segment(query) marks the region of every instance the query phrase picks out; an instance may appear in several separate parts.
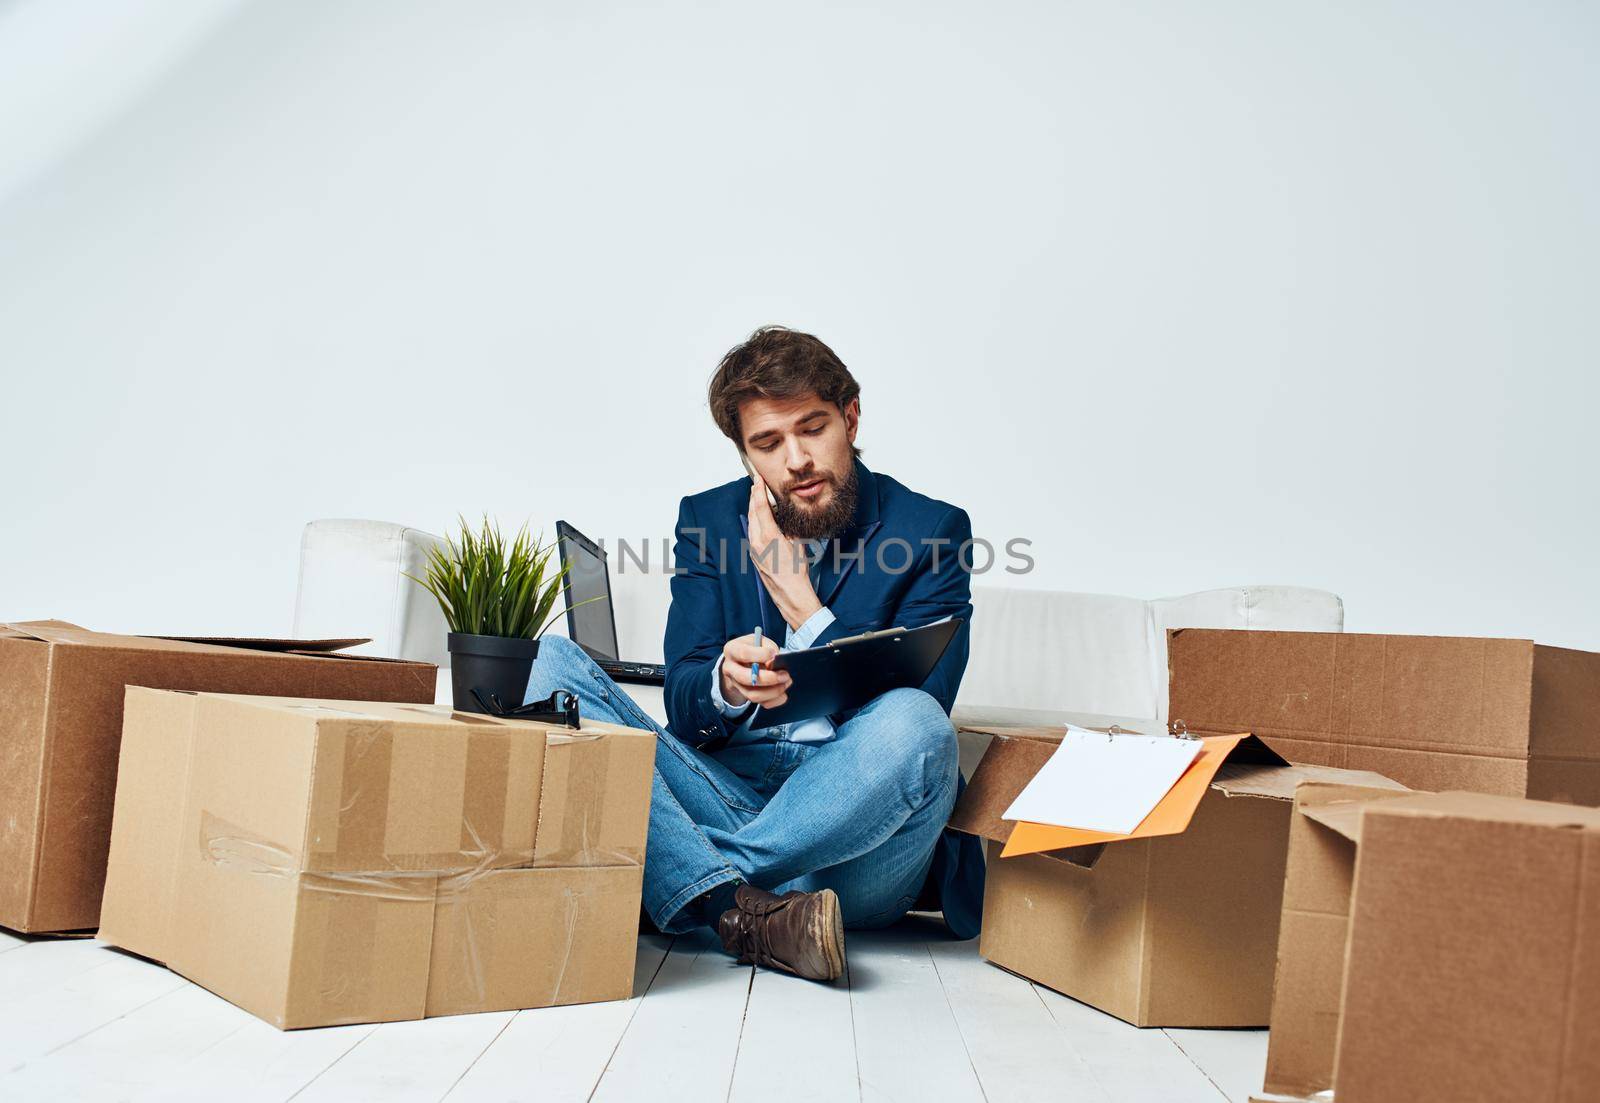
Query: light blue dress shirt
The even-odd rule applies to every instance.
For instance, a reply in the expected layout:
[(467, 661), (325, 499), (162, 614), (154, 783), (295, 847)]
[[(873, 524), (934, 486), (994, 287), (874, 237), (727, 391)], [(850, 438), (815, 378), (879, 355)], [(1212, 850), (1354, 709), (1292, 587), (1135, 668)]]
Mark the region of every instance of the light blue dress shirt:
[[(782, 740), (806, 743), (824, 742), (833, 739), (836, 733), (831, 720), (824, 716), (793, 723), (752, 730), (750, 725), (759, 709), (750, 705), (734, 706), (727, 702), (721, 691), (721, 661), (713, 665), (711, 674), (713, 703), (723, 715), (731, 718), (746, 713), (743, 720), (730, 735), (729, 744)], [(819, 635), (834, 622), (835, 616), (828, 607), (822, 606), (798, 628), (788, 627), (781, 651), (794, 651), (810, 647)], [(812, 582), (816, 582), (816, 565), (820, 563), (824, 542), (812, 541), (808, 544), (812, 554)]]

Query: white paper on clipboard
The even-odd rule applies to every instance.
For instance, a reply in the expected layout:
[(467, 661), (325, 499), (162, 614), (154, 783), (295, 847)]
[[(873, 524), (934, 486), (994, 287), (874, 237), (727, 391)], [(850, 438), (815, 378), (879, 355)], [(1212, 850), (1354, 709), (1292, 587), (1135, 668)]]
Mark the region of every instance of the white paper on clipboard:
[(1005, 818), (1120, 834), (1130, 833), (1153, 809), (1194, 761), (1202, 747), (1200, 740), (1121, 733), (1109, 735), (1068, 725), (1060, 746), (1001, 816)]

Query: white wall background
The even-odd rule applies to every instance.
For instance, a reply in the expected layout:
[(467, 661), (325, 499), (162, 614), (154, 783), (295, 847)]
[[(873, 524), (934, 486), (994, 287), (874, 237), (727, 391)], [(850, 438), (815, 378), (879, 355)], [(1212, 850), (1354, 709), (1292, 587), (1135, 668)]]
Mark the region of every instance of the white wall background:
[(316, 516), (372, 516), (441, 529), (458, 511), (547, 524), (561, 514), (598, 536), (667, 535), (679, 496), (739, 474), (704, 408), (703, 385), (720, 353), (760, 322), (781, 321), (822, 334), (860, 377), (868, 464), (968, 508), (981, 536), (1032, 538), (1038, 567), (1021, 585), (1155, 596), (1235, 583), (1292, 582), (1341, 592), (1352, 630), (1514, 635), (1600, 650), (1595, 424), (1600, 341), (1600, 15), (1581, 2), (811, 4), (149, 2), (114, 13), (92, 0), (12, 1), (0, 7), (0, 395), (7, 472), (0, 491), (0, 619), (53, 616), (130, 632), (287, 632), (301, 523)]

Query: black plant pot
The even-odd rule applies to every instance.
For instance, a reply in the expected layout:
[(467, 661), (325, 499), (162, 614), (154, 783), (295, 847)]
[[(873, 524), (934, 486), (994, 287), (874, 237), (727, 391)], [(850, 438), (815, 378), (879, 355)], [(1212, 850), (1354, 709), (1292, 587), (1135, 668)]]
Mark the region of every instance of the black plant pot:
[(481, 713), (485, 711), (473, 693), (474, 688), (485, 701), (492, 701), (496, 696), (505, 708), (513, 710), (524, 703), (533, 663), (538, 655), (538, 639), (513, 638), (449, 632), (446, 646), (451, 655), (453, 703), (456, 710)]

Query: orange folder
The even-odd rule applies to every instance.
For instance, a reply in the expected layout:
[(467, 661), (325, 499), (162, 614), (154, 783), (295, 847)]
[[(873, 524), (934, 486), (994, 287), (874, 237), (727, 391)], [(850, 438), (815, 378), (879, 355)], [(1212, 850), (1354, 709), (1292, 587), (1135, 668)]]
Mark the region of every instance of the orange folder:
[(1023, 821), (1017, 821), (1000, 855), (1006, 857), (1128, 839), (1178, 834), (1186, 830), (1199, 803), (1223, 762), (1248, 733), (1201, 737), (1203, 748), (1167, 793), (1130, 834), (1118, 834)]

